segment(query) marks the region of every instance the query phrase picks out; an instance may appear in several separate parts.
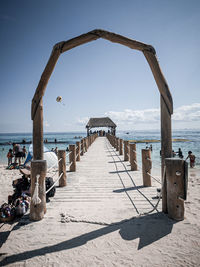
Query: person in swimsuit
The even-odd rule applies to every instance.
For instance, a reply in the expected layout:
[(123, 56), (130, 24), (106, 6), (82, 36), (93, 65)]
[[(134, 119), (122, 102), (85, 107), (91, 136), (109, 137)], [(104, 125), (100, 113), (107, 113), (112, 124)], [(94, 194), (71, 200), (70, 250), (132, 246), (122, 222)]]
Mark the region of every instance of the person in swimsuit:
[(192, 154), (192, 151), (190, 151), (189, 150), (188, 155), (186, 159), (186, 161), (189, 157), (190, 161), (190, 166), (192, 169), (195, 165), (195, 155)]

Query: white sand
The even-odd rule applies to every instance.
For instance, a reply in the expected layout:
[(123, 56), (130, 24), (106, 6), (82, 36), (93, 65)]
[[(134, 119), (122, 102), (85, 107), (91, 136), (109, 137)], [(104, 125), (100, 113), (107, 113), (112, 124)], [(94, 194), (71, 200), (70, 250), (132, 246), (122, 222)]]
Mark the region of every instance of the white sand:
[[(58, 188), (55, 196), (47, 206), (47, 213), (42, 221), (36, 222), (30, 222), (27, 215), (13, 225), (3, 225), (0, 230), (2, 247), (0, 251), (0, 266), (110, 266), (200, 266), (200, 199), (199, 195), (200, 187), (200, 172), (196, 169), (189, 169), (189, 181), (188, 198), (185, 204), (185, 220), (180, 222), (172, 221), (165, 215), (161, 213), (161, 205), (159, 204), (158, 211), (145, 216), (129, 219), (138, 215), (133, 203), (141, 213), (151, 210), (151, 206), (137, 190), (133, 190), (133, 184), (127, 173), (123, 171), (123, 167), (116, 156), (111, 156), (106, 146), (101, 150), (100, 143), (103, 139), (99, 138), (90, 148), (88, 152), (83, 156), (77, 166), (77, 173), (68, 173), (68, 185), (64, 188)], [(7, 195), (12, 192), (12, 180), (21, 177), (19, 170), (5, 170), (5, 166), (0, 166), (0, 203), (7, 199)], [(155, 204), (157, 200), (151, 198), (156, 195), (156, 188), (160, 186), (154, 181), (152, 188), (139, 188), (139, 190)], [(137, 186), (141, 186), (141, 172), (129, 172)], [(106, 225), (93, 224), (93, 222), (107, 223), (118, 222), (128, 219), (128, 221), (110, 226)], [(88, 221), (86, 222), (64, 222), (68, 217), (78, 221)], [(126, 195), (121, 180), (128, 189)], [(120, 171), (116, 174), (116, 167)], [(127, 169), (130, 168), (126, 162)], [(116, 165), (113, 162), (118, 160)], [(99, 170), (99, 166), (104, 167)], [(60, 217), (62, 212), (64, 217)]]

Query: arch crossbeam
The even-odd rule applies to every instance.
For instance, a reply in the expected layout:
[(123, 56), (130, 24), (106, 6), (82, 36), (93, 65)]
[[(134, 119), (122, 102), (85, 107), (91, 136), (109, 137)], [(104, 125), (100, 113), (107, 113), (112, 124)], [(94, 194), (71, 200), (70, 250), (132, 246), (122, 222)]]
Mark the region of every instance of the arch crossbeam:
[(159, 90), (167, 107), (169, 113), (172, 114), (173, 112), (173, 104), (171, 95), (166, 81), (163, 75), (156, 56), (156, 52), (153, 46), (128, 38), (118, 34), (113, 33), (103, 30), (94, 30), (87, 33), (71, 39), (67, 41), (63, 41), (56, 44), (53, 48), (51, 55), (42, 75), (32, 101), (32, 119), (34, 119), (35, 115), (41, 99), (43, 97), (49, 79), (53, 71), (59, 57), (61, 53), (65, 52), (80, 45), (102, 38), (110, 41), (116, 43), (126, 46), (132, 49), (138, 50), (142, 52), (147, 60), (153, 74)]

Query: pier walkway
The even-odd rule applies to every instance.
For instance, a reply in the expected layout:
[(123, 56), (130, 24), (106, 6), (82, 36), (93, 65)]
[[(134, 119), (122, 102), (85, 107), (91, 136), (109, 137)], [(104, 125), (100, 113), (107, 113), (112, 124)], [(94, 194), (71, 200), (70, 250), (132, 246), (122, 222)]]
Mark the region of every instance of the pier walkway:
[[(102, 222), (109, 223), (118, 222), (141, 214), (150, 212), (154, 207), (157, 202), (157, 193), (156, 189), (160, 186), (155, 182), (152, 187), (143, 187), (142, 176), (141, 171), (130, 171), (130, 162), (123, 162), (123, 156), (119, 156), (119, 154), (110, 144), (106, 137), (98, 137), (81, 159), (77, 164), (76, 172), (71, 172), (67, 173), (67, 187), (57, 187), (55, 195), (47, 205), (47, 216), (51, 216), (50, 213), (56, 211), (67, 216), (73, 216), (77, 221), (79, 220)], [(161, 211), (161, 201), (157, 208), (154, 212)]]

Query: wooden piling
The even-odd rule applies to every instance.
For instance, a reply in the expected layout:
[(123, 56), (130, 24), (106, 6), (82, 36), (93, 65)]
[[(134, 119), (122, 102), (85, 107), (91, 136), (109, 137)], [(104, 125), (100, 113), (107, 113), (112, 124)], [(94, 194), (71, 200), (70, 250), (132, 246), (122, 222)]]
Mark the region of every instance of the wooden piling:
[(129, 159), (129, 141), (125, 140), (127, 141), (124, 141), (124, 161), (128, 161)]
[(83, 139), (84, 147), (84, 151), (87, 152), (87, 149), (86, 138)]
[(59, 172), (58, 174), (59, 176), (63, 173), (62, 177), (59, 180), (59, 187), (63, 187), (67, 185), (66, 177), (67, 179), (66, 172), (66, 151), (64, 150), (58, 150), (58, 162), (59, 160), (58, 167)]
[(116, 138), (116, 151), (119, 151), (119, 138)]
[(81, 141), (81, 150), (80, 155), (83, 156), (84, 154), (84, 142), (82, 138)]
[(81, 146), (79, 141), (77, 141), (76, 144), (77, 148), (76, 149), (76, 153), (77, 157), (76, 155), (76, 161), (80, 161), (80, 148)]
[(69, 150), (71, 153), (69, 155), (70, 169), (68, 169), (72, 172), (75, 172), (76, 170), (76, 145), (69, 145)]
[(121, 139), (119, 139), (119, 155), (123, 155), (123, 140)]
[(142, 165), (143, 181), (143, 186), (148, 187), (150, 187), (152, 185), (151, 182), (151, 176), (148, 174), (151, 174), (152, 163), (151, 160), (151, 153), (150, 149), (142, 149)]
[(37, 180), (36, 178), (37, 174), (39, 176), (38, 183), (39, 183), (38, 190), (38, 196), (41, 201), (40, 203), (36, 205), (31, 201), (30, 206), (30, 214), (29, 216), (30, 220), (37, 221), (43, 219), (44, 215), (46, 212), (46, 193), (45, 180), (46, 176), (47, 166), (46, 160), (35, 160), (31, 161), (31, 198), (33, 198), (33, 195), (35, 191), (35, 184)]
[(129, 154), (129, 158), (131, 166), (131, 170), (136, 171), (138, 170), (137, 163), (136, 148), (136, 144), (134, 143), (130, 143), (129, 146), (130, 150)]
[(167, 209), (169, 218), (171, 218), (178, 221), (184, 219), (184, 199), (186, 199), (185, 194), (185, 188), (187, 183), (185, 182), (185, 178), (186, 178), (188, 174), (187, 165), (188, 165), (184, 160), (180, 159), (170, 158), (165, 158), (166, 173), (167, 195)]

